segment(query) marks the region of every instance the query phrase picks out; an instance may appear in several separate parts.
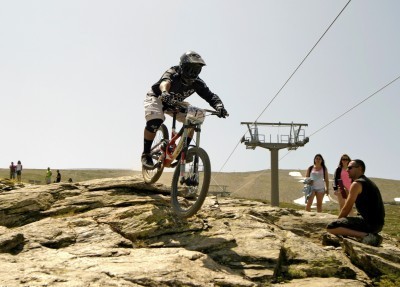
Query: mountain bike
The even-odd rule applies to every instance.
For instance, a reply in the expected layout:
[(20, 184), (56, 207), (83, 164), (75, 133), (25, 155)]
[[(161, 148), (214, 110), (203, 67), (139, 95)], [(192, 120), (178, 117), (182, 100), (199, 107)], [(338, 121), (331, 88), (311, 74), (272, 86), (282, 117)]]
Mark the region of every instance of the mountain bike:
[[(146, 183), (155, 183), (161, 176), (165, 167), (170, 168), (175, 168), (172, 180), (171, 189), (171, 204), (175, 213), (179, 216), (185, 218), (192, 216), (200, 209), (207, 195), (211, 178), (211, 165), (209, 157), (205, 150), (200, 147), (200, 141), (201, 127), (207, 115), (219, 115), (215, 110), (202, 109), (192, 106), (185, 102), (180, 102), (165, 111), (172, 113), (172, 119), (171, 140), (166, 125), (162, 124), (156, 133), (152, 146), (150, 154), (155, 163), (153, 169), (147, 169), (142, 166), (142, 175)], [(176, 117), (179, 112), (186, 113), (185, 121), (179, 132), (176, 132)], [(194, 144), (188, 145), (188, 136), (194, 135)]]

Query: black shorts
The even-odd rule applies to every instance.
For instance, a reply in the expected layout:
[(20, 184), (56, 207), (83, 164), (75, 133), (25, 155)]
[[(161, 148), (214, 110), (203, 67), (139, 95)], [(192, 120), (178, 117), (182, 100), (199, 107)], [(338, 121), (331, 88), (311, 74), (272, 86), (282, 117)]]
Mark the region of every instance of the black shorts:
[(377, 226), (371, 225), (366, 222), (364, 218), (360, 217), (345, 217), (336, 220), (327, 225), (327, 229), (332, 229), (340, 227), (347, 228), (353, 230), (369, 233), (379, 233), (382, 229), (383, 226)]

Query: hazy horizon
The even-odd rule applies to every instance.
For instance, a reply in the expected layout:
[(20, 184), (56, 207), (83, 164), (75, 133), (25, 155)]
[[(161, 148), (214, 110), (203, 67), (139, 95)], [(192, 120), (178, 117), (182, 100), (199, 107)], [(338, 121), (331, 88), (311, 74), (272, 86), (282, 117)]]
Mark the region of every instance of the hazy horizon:
[[(108, 168), (52, 168), (50, 167), (52, 171), (56, 171), (57, 169), (61, 171), (77, 171), (81, 170), (94, 171), (100, 170), (98, 171), (130, 171), (134, 172), (141, 173), (141, 169), (127, 169), (119, 168), (121, 169), (115, 168), (112, 169)], [(243, 171), (221, 171), (222, 174), (223, 173), (258, 173), (271, 171), (271, 169), (261, 169), (263, 170)], [(296, 171), (303, 172), (301, 176), (305, 176), (305, 173), (306, 169), (288, 169), (284, 168), (286, 169), (279, 169), (279, 172), (289, 172), (293, 171), (298, 172)], [(373, 178), (377, 178), (381, 179), (399, 181), (400, 183), (400, 180), (382, 177), (368, 176), (370, 175), (366, 174), (367, 177)], [(165, 168), (163, 172), (164, 173), (173, 173), (175, 170), (175, 168)], [(24, 170), (41, 170), (46, 171), (48, 167), (44, 168), (31, 168), (27, 167), (29, 168), (24, 168)], [(0, 168), (0, 171), (7, 172), (8, 175), (9, 170), (8, 168)], [(216, 176), (220, 172), (218, 171), (212, 171), (212, 176)], [(333, 180), (333, 173), (329, 173), (330, 177), (331, 175)]]

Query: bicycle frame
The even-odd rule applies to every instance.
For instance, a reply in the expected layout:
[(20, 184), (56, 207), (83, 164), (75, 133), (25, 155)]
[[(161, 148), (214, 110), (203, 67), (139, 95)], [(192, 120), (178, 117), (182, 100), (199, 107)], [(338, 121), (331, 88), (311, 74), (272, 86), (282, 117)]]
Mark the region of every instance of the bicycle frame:
[[(160, 126), (157, 132), (160, 136), (151, 150), (150, 154), (156, 162), (153, 169), (142, 168), (142, 173), (146, 183), (155, 183), (161, 176), (165, 167), (176, 167), (172, 177), (171, 190), (171, 204), (176, 214), (181, 217), (189, 217), (195, 214), (201, 207), (207, 195), (211, 177), (211, 165), (209, 157), (206, 151), (200, 147), (200, 142), (201, 126), (207, 113), (214, 115), (218, 115), (218, 111), (202, 109), (184, 104), (168, 111), (172, 118), (172, 128), (169, 139), (169, 134), (168, 129), (164, 124)], [(176, 128), (177, 114), (185, 111), (186, 115), (182, 128), (177, 133)], [(194, 144), (189, 145), (188, 138), (193, 138)]]
[[(165, 167), (175, 167), (175, 165), (171, 165), (174, 160), (176, 159), (181, 162), (184, 161), (186, 153), (188, 148), (187, 144), (187, 140), (188, 136), (192, 128), (196, 133), (196, 146), (199, 146), (200, 140), (200, 124), (191, 124), (186, 120), (179, 132), (176, 132), (176, 116), (179, 111), (173, 111), (173, 118), (171, 134), (171, 139), (167, 143), (164, 150), (164, 154), (163, 163)], [(180, 153), (182, 158), (179, 159), (177, 158)], [(178, 144), (175, 143), (179, 140)]]
[[(155, 169), (156, 168), (162, 165), (165, 167), (169, 167), (173, 168), (179, 163), (184, 162), (188, 147), (187, 144), (187, 139), (190, 134), (196, 132), (195, 142), (195, 146), (198, 147), (200, 146), (201, 123), (193, 124), (189, 120), (185, 119), (182, 127), (177, 133), (176, 130), (177, 114), (179, 113), (179, 109), (172, 111), (172, 121), (171, 140), (165, 139), (158, 144), (152, 148), (151, 153), (162, 152), (161, 156), (159, 157), (158, 161), (155, 165)], [(202, 109), (206, 112), (214, 114), (216, 113), (212, 110)], [(180, 159), (176, 158), (181, 155)], [(176, 162), (172, 162), (176, 159)], [(180, 141), (177, 143), (178, 139)]]

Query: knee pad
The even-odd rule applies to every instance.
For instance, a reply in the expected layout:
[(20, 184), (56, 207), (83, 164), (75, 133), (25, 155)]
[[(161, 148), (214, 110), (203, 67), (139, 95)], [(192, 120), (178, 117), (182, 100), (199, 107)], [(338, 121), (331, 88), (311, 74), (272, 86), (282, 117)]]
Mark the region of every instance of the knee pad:
[(161, 119), (154, 119), (147, 121), (145, 129), (146, 128), (149, 132), (156, 133), (158, 129), (161, 125), (163, 122), (163, 120)]

